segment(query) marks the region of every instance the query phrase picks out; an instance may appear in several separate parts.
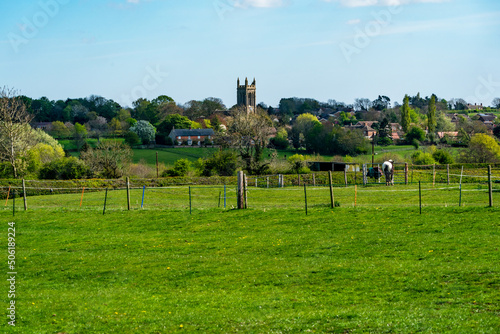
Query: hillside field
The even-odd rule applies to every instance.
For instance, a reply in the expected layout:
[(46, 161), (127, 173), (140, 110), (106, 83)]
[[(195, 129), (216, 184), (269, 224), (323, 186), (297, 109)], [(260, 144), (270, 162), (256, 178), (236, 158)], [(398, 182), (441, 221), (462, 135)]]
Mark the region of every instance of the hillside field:
[[(19, 211), (12, 217), (12, 199), (0, 207), (0, 217), (6, 237), (9, 222), (16, 222), (16, 327), (8, 328), (6, 316), (0, 325), (0, 332), (19, 333), (162, 333), (185, 332), (220, 333), (293, 333), (304, 332), (327, 333), (497, 333), (500, 326), (500, 209), (483, 206), (484, 191), (468, 192), (465, 198), (476, 205), (432, 205), (429, 194), (421, 216), (415, 200), (415, 188), (411, 189), (411, 198), (385, 192), (383, 188), (369, 189), (372, 200), (357, 208), (352, 206), (353, 187), (335, 190), (342, 205), (334, 210), (323, 204), (324, 195), (311, 192), (312, 210), (305, 216), (299, 187), (258, 191), (250, 189), (248, 210), (231, 210), (234, 200), (232, 192), (226, 210), (216, 205), (220, 189), (192, 189), (194, 201), (199, 201), (203, 193), (209, 200), (203, 207), (195, 206), (190, 216), (186, 187), (173, 187), (153, 205), (151, 195), (147, 195), (145, 209), (140, 209), (140, 189), (133, 190), (132, 211), (126, 211), (124, 192), (110, 191), (108, 200), (110, 207), (103, 216), (102, 207), (103, 192), (86, 193), (82, 208), (78, 206), (80, 193), (28, 198), (29, 211), (20, 211), (22, 201), (16, 202)], [(4, 279), (1, 306), (6, 315), (8, 282)], [(279, 198), (290, 198), (288, 206), (268, 205)], [(6, 260), (7, 240), (4, 236), (3, 247)], [(173, 197), (183, 202), (172, 207)], [(5, 259), (4, 272), (9, 272)]]

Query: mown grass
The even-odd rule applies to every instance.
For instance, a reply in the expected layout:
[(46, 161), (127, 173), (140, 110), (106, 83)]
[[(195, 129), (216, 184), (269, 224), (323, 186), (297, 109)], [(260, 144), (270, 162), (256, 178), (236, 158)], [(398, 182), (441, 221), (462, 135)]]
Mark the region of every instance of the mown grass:
[[(110, 192), (110, 210), (104, 215), (93, 207), (73, 209), (76, 195), (58, 195), (60, 208), (36, 208), (13, 215), (7, 208), (0, 210), (0, 216), (7, 232), (7, 221), (16, 221), (17, 260), (17, 327), (7, 329), (6, 319), (0, 325), (3, 332), (23, 333), (170, 333), (179, 331), (211, 333), (290, 333), (305, 332), (328, 333), (497, 333), (500, 326), (500, 232), (499, 209), (481, 206), (460, 208), (428, 206), (420, 216), (417, 206), (405, 206), (398, 196), (392, 196), (392, 206), (342, 207), (332, 210), (319, 204), (305, 217), (301, 204), (294, 207), (259, 207), (238, 211), (206, 207), (194, 209), (191, 216), (185, 206), (159, 208), (125, 210), (113, 201), (119, 193)], [(253, 191), (253, 203), (276, 200), (269, 192), (258, 193)], [(6, 310), (8, 285), (3, 281), (2, 309)], [(293, 198), (297, 189), (286, 190), (281, 195)], [(95, 199), (102, 199), (102, 193), (94, 193)]]

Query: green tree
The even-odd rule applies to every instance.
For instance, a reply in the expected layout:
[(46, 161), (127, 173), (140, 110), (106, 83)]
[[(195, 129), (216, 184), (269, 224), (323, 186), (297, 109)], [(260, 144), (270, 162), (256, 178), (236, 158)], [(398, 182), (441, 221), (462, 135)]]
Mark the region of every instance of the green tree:
[(130, 131), (136, 133), (141, 140), (143, 144), (148, 144), (153, 141), (154, 141), (156, 132), (156, 128), (149, 122), (144, 120), (139, 120), (135, 125), (130, 128)]
[(277, 133), (275, 137), (270, 139), (270, 142), (275, 148), (280, 149), (287, 149), (289, 145), (288, 136), (288, 134), (285, 128), (281, 128)]
[(405, 95), (401, 109), (401, 125), (403, 129), (404, 132), (407, 132), (409, 130), (411, 122), (410, 111), (409, 100), (409, 96)]
[(428, 131), (433, 134), (435, 132), (437, 123), (436, 118), (436, 97), (433, 93), (429, 102), (427, 117), (428, 125)]
[(188, 159), (183, 158), (178, 160), (174, 163), (174, 167), (165, 171), (162, 176), (186, 176), (192, 164)]
[(63, 122), (59, 121), (56, 121), (52, 122), (52, 128), (50, 132), (52, 136), (56, 137), (57, 138), (65, 138), (70, 136), (70, 131)]
[(425, 131), (420, 128), (416, 126), (412, 126), (408, 132), (407, 132), (405, 137), (407, 142), (410, 143), (411, 143), (415, 140), (421, 142), (425, 140)]
[(200, 159), (197, 164), (200, 171), (201, 175), (206, 176), (220, 175), (221, 176), (233, 176), (238, 168), (238, 157), (235, 151), (229, 150), (222, 150), (214, 153), (209, 157), (205, 159)]
[(463, 162), (474, 163), (496, 163), (500, 162), (500, 146), (496, 140), (492, 137), (486, 134), (479, 133), (472, 136), (469, 143), (468, 149), (464, 150), (459, 159)]
[(80, 150), (86, 142), (87, 134), (88, 136), (87, 130), (85, 126), (79, 123), (76, 123), (74, 127), (74, 131), (73, 136), (75, 144), (77, 148), (77, 150)]

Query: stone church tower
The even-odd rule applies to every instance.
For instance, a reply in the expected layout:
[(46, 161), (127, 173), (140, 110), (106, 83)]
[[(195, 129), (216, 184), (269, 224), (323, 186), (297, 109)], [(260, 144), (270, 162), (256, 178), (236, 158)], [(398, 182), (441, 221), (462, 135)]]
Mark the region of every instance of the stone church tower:
[(247, 112), (247, 113), (256, 111), (256, 84), (255, 77), (251, 85), (248, 84), (248, 78), (245, 79), (245, 85), (240, 85), (240, 80), (238, 77), (237, 84), (237, 106), (244, 106)]

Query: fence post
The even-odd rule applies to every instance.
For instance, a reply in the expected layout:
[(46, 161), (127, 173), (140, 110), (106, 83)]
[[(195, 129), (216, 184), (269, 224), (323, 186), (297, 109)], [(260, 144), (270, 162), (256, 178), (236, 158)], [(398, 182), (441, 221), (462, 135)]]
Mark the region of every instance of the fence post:
[(331, 206), (332, 210), (334, 207), (334, 197), (332, 181), (332, 171), (329, 171), (329, 182), (330, 192)]
[(355, 194), (354, 207), (358, 206), (357, 205), (357, 185), (355, 185)]
[(27, 201), (26, 194), (25, 179), (22, 179), (23, 198), (24, 202), (24, 211), (27, 211)]
[(156, 164), (157, 178), (159, 177), (159, 168), (158, 157), (158, 153), (156, 150)]
[(408, 175), (408, 171), (409, 173), (408, 167), (408, 163), (405, 163), (405, 185), (408, 185), (408, 180), (409, 182)]
[(257, 189), (258, 185), (258, 179), (256, 176), (255, 181), (255, 186)]
[(267, 183), (267, 188), (269, 188), (269, 177), (268, 176), (266, 181)]
[(85, 185), (82, 190), (81, 199), (80, 204), (80, 208), (81, 208), (83, 200), (84, 193), (85, 187)]
[(11, 187), (9, 184), (8, 194), (7, 195), (6, 201), (4, 206), (7, 206), (10, 193)]
[(420, 214), (422, 214), (422, 205), (421, 190), (421, 182), (419, 179), (419, 200)]
[(436, 172), (436, 166), (437, 165), (433, 164), (433, 187), (435, 186)]
[(244, 175), (243, 171), (239, 171), (238, 174), (237, 183), (238, 181), (237, 194), (237, 205), (238, 209), (244, 209), (244, 180), (243, 182)]
[(224, 209), (226, 209), (226, 197), (227, 199), (226, 194), (227, 194), (226, 191), (226, 185), (224, 185)]
[(15, 202), (16, 192), (14, 189), (13, 191), (12, 197), (13, 201), (13, 216), (15, 216)]
[(247, 176), (244, 174), (244, 205), (244, 209), (247, 209), (248, 207), (248, 197), (247, 199), (248, 180)]
[(450, 185), (450, 167), (448, 163), (447, 166), (447, 185)]
[(103, 215), (105, 214), (107, 199), (108, 192), (108, 188), (106, 188), (105, 195), (104, 206), (103, 211)]
[(192, 214), (192, 201), (191, 190), (191, 186), (189, 186), (189, 201), (190, 215)]
[(489, 195), (489, 207), (492, 207), (493, 205), (492, 188), (491, 171), (491, 165), (489, 165), (488, 168), (488, 177)]
[(300, 174), (297, 174), (298, 184), (299, 187), (301, 185), (301, 181)]
[(130, 184), (129, 177), (127, 177), (126, 180), (127, 196), (127, 207), (129, 211), (130, 209)]
[(144, 184), (143, 189), (143, 191), (141, 205), (141, 209), (143, 208), (145, 193), (146, 186)]
[(303, 187), (304, 186), (305, 202), (305, 209), (306, 215), (308, 215), (308, 211), (307, 198), (306, 183), (304, 181)]
[(462, 184), (463, 170), (463, 166), (462, 166), (460, 179), (459, 192), (460, 192), (459, 197), (459, 207), (461, 207), (462, 197)]
[(313, 186), (316, 186), (315, 173), (312, 174), (313, 180)]
[(366, 164), (363, 164), (363, 186), (366, 186), (367, 184), (367, 168)]
[(346, 164), (344, 171), (344, 175), (345, 187), (349, 186), (348, 185), (347, 176), (347, 170), (348, 166)]

